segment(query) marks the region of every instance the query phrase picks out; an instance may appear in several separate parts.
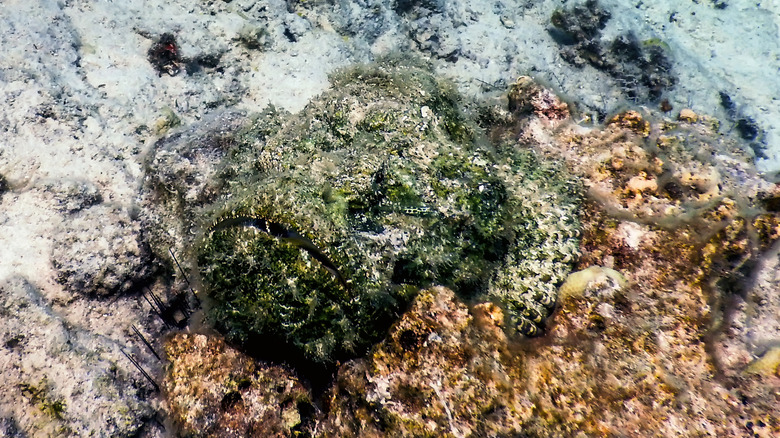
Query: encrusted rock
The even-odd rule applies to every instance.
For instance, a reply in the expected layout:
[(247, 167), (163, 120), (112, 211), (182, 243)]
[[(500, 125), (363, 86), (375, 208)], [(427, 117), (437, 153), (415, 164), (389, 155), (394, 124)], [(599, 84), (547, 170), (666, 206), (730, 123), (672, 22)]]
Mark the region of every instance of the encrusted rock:
[[(552, 156), (564, 159), (575, 173), (583, 176), (589, 195), (609, 211), (627, 215), (641, 221), (650, 221), (671, 227), (688, 222), (694, 216), (703, 221), (701, 226), (715, 231), (723, 219), (748, 214), (752, 217), (759, 216), (761, 210), (753, 212), (744, 206), (757, 203), (761, 194), (772, 192), (772, 184), (762, 180), (739, 146), (718, 134), (712, 123), (687, 124), (661, 120), (651, 123), (652, 118), (645, 117), (634, 110), (615, 116), (605, 129), (585, 131), (573, 128), (563, 131), (553, 140), (546, 138), (544, 122), (532, 122), (522, 135)], [(766, 231), (770, 232), (771, 220), (765, 216)]]
[[(562, 297), (560, 310), (554, 317), (545, 345), (526, 356), (523, 365), (530, 380), (538, 421), (544, 430), (543, 436), (565, 436), (580, 432), (585, 436), (630, 434), (632, 430), (652, 430), (658, 436), (709, 434), (716, 436), (740, 436), (747, 426), (760, 436), (770, 436), (778, 432), (776, 395), (771, 395), (772, 387), (777, 388), (776, 378), (751, 381), (724, 377), (718, 356), (712, 357), (713, 345), (707, 334), (717, 327), (718, 312), (713, 312), (709, 303), (713, 301), (710, 283), (728, 274), (719, 260), (719, 251), (701, 253), (697, 232), (685, 226), (670, 230), (614, 218), (590, 203), (584, 225), (582, 266), (593, 264), (610, 265), (629, 281), (626, 286), (616, 289), (613, 282), (589, 282), (583, 294)], [(733, 235), (720, 235), (710, 243), (722, 248), (733, 245)], [(749, 398), (740, 400), (740, 394), (750, 394)], [(761, 392), (755, 387), (767, 384)]]
[(54, 243), (51, 256), (52, 263), (58, 274), (58, 281), (71, 291), (76, 293), (102, 296), (125, 292), (146, 279), (153, 271), (150, 252), (142, 235), (140, 223), (132, 218), (127, 209), (117, 206), (97, 205), (66, 218), (62, 226), (54, 235)]
[(355, 360), (341, 368), (327, 400), (329, 415), (319, 426), (322, 436), (515, 436), (624, 436), (638, 430), (652, 430), (657, 437), (700, 433), (718, 436), (740, 436), (745, 429), (764, 438), (780, 432), (776, 394), (778, 383), (774, 349), (748, 370), (751, 379), (723, 379), (712, 360), (705, 342), (710, 312), (700, 278), (713, 275), (706, 263), (702, 265), (686, 231), (662, 231), (643, 226), (628, 231), (629, 223), (602, 233), (610, 219), (594, 212), (590, 217), (586, 234), (588, 260), (612, 261), (621, 274), (602, 268), (585, 269), (591, 279), (578, 294), (564, 294), (548, 334), (543, 339), (517, 342), (507, 338), (502, 328), (502, 309), (485, 303), (470, 310), (446, 289), (436, 288), (422, 292), (410, 309), (366, 359)]
[(703, 116), (693, 125), (630, 114), (619, 121), (644, 120), (643, 124), (615, 122), (602, 131), (564, 130), (552, 141), (539, 130), (545, 124), (530, 122), (522, 135), (553, 156), (564, 158), (574, 172), (583, 176), (590, 198), (584, 207), (580, 268), (602, 266), (617, 270), (629, 284), (616, 290), (613, 282), (591, 282), (582, 294), (564, 294), (547, 336), (548, 348), (541, 348), (525, 358), (524, 367), (534, 379), (538, 419), (548, 435), (569, 435), (576, 431), (589, 435), (622, 435), (634, 430), (654, 430), (661, 436), (703, 434), (740, 437), (746, 429), (755, 436), (772, 436), (780, 432), (777, 407), (778, 379), (772, 345), (777, 342), (776, 301), (768, 291), (776, 289), (776, 233), (777, 215), (763, 199), (773, 199), (774, 186), (761, 178), (744, 152), (716, 131), (717, 124)]
[(514, 436), (521, 432), (523, 419), (531, 417), (533, 406), (522, 401), (520, 387), (523, 380), (522, 357), (509, 349), (503, 326), (504, 317), (501, 309), (493, 304), (481, 304), (474, 309), (474, 315), (450, 290), (440, 287), (422, 291), (406, 315), (393, 327), (385, 341), (376, 347), (368, 358), (351, 362), (340, 369), (333, 388), (326, 398), (330, 416), (319, 425), (323, 437), (439, 436), (450, 437), (483, 436)]
[(168, 362), (162, 386), (170, 412), (182, 435), (193, 437), (292, 437), (310, 429), (310, 418), (315, 411), (308, 392), (293, 374), (281, 367), (258, 364), (247, 356), (230, 347), (219, 337), (190, 334), (176, 334), (164, 344)]

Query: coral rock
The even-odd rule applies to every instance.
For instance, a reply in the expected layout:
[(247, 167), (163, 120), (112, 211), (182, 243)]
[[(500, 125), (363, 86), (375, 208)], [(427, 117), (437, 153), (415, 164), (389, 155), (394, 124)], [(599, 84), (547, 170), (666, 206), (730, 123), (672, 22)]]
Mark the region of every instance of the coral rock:
[(179, 427), (182, 435), (194, 437), (291, 437), (308, 427), (307, 418), (314, 412), (308, 392), (292, 374), (282, 367), (258, 364), (248, 357), (228, 346), (220, 338), (203, 335), (177, 334), (166, 342), (165, 350), (169, 363), (166, 370), (162, 386), (172, 417)]
[(146, 280), (155, 271), (151, 259), (151, 253), (141, 231), (141, 224), (131, 218), (130, 214), (125, 208), (103, 205), (97, 205), (67, 217), (60, 230), (56, 231), (51, 256), (52, 263), (58, 274), (58, 281), (71, 291), (77, 293), (102, 296), (125, 292)]
[(368, 358), (351, 362), (340, 369), (334, 387), (326, 399), (330, 416), (320, 424), (321, 435), (330, 437), (431, 436), (461, 437), (470, 436), (505, 436), (519, 433), (522, 418), (531, 416), (533, 406), (519, 401), (517, 383), (522, 376), (518, 358), (507, 348), (507, 338), (502, 326), (503, 320), (502, 309), (492, 304), (479, 304), (472, 315), (466, 306), (456, 298), (453, 292), (444, 288), (434, 288), (421, 292), (409, 311), (392, 329), (387, 339), (376, 348)]

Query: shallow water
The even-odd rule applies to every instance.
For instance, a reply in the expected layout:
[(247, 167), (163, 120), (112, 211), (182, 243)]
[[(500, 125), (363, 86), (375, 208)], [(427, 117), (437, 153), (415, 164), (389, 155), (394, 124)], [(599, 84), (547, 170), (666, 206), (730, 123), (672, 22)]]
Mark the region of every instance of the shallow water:
[[(652, 401), (687, 419), (710, 415), (704, 406), (717, 399), (732, 407), (723, 422), (770, 436), (778, 414), (760, 403), (777, 401), (777, 373), (741, 380), (744, 372), (772, 366), (780, 338), (774, 231), (778, 196), (772, 184), (780, 179), (780, 5), (777, 1), (716, 0), (668, 1), (410, 1), (145, 1), (103, 2), (42, 0), (34, 2), (0, 1), (0, 194), (0, 329), (5, 348), (0, 349), (0, 436), (164, 436), (172, 431), (168, 406), (124, 355), (126, 351), (160, 383), (165, 369), (133, 331), (139, 329), (159, 353), (175, 324), (188, 325), (183, 303), (162, 320), (149, 297), (184, 288), (183, 278), (168, 259), (160, 269), (144, 246), (139, 193), (157, 140), (193, 126), (192, 145), (209, 132), (235, 130), (228, 117), (221, 127), (197, 128), (222, 111), (256, 112), (270, 104), (295, 113), (330, 86), (328, 76), (337, 69), (398, 51), (429, 59), (438, 75), (452, 81), (467, 98), (498, 99), (519, 76), (528, 75), (560, 95), (569, 105), (576, 126), (598, 129), (614, 115), (632, 108), (653, 124), (654, 141), (664, 118), (674, 122), (684, 108), (718, 120), (717, 135), (676, 176), (662, 175), (662, 200), (718, 192), (733, 201), (686, 230), (687, 213), (660, 224), (644, 219), (616, 226), (615, 238), (625, 240), (624, 252), (593, 261), (604, 264), (646, 260), (647, 252), (630, 253), (654, 236), (690, 243), (682, 234), (699, 232), (714, 218), (724, 218), (720, 246), (679, 247), (686, 264), (705, 264), (710, 250), (732, 256), (713, 263), (712, 272), (722, 281), (685, 295), (687, 285), (648, 290), (663, 297), (655, 302), (639, 294), (638, 303), (657, 314), (630, 321), (655, 337), (626, 338), (626, 345), (594, 342), (589, 330), (577, 338), (593, 348), (591, 357), (564, 342), (542, 351), (547, 338), (518, 346), (487, 342), (492, 353), (524, 353), (541, 377), (565, 372), (559, 360), (567, 354), (586, 366), (570, 372), (586, 381), (589, 363), (608, 368), (627, 351), (657, 359), (653, 366), (637, 358), (632, 388), (654, 394)], [(592, 316), (591, 327), (602, 327), (625, 301), (573, 308)], [(428, 306), (458, 318), (469, 312), (442, 293)], [(385, 376), (371, 375), (370, 403), (383, 401)], [(626, 411), (642, 411), (642, 398), (625, 392)], [(451, 334), (495, 339), (482, 326)], [(301, 404), (299, 418), (315, 418), (320, 406)], [(592, 424), (572, 417), (566, 435)], [(440, 387), (433, 395), (469, 406)], [(416, 345), (419, 335), (406, 333), (397, 345)], [(460, 426), (449, 412), (448, 432), (457, 437)], [(634, 271), (624, 274), (636, 284), (648, 279)], [(662, 354), (665, 349), (692, 360), (680, 362)], [(172, 230), (161, 244), (175, 245), (178, 230)], [(551, 417), (564, 415), (537, 399)], [(355, 375), (372, 373), (353, 363)], [(716, 173), (699, 172), (715, 161)], [(634, 174), (636, 187), (648, 179)], [(193, 191), (204, 181), (187, 181)], [(295, 395), (307, 391), (295, 381)], [(673, 222), (679, 233), (665, 234)], [(500, 396), (492, 412), (502, 412)], [(600, 356), (604, 345), (617, 349)], [(657, 396), (662, 387), (674, 396)], [(496, 367), (515, 365), (496, 359)], [(407, 324), (420, 322), (410, 313)], [(209, 332), (208, 321), (198, 331)]]

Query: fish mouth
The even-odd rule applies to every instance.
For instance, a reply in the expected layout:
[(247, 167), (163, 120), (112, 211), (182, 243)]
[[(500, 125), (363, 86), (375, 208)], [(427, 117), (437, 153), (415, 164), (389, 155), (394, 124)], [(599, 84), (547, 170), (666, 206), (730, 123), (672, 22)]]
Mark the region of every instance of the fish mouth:
[(292, 229), (280, 224), (261, 217), (243, 216), (234, 216), (217, 222), (208, 229), (209, 233), (233, 227), (248, 227), (256, 229), (269, 235), (277, 239), (291, 244), (308, 252), (310, 256), (319, 262), (330, 274), (334, 276), (345, 289), (349, 289), (347, 281), (336, 266), (325, 254), (320, 248), (309, 239)]

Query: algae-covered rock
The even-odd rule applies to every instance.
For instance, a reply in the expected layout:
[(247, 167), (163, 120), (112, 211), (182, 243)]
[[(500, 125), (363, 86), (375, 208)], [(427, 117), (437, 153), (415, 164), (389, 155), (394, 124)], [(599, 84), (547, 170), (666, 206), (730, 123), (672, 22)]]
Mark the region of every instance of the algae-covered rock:
[(178, 436), (197, 437), (279, 437), (302, 436), (314, 411), (308, 392), (291, 372), (279, 366), (257, 364), (250, 358), (226, 345), (221, 338), (202, 335), (178, 334), (166, 341), (165, 350), (169, 363), (162, 385), (165, 399), (173, 418), (180, 428)]
[(578, 187), (555, 166), (539, 161), (532, 152), (504, 144), (490, 145), (460, 107), (460, 98), (451, 85), (418, 66), (392, 68), (376, 65), (350, 68), (332, 77), (332, 89), (312, 101), (301, 113), (287, 119), (268, 111), (234, 133), (209, 186), (221, 195), (198, 212), (204, 234), (197, 242), (197, 264), (204, 286), (214, 301), (209, 314), (217, 328), (233, 341), (246, 345), (263, 345), (260, 341), (282, 341), (311, 361), (327, 363), (359, 354), (381, 337), (421, 287), (441, 284), (474, 301), (495, 300), (508, 310), (509, 326), (529, 336), (538, 333), (555, 302), (555, 285), (564, 279), (577, 249)]

